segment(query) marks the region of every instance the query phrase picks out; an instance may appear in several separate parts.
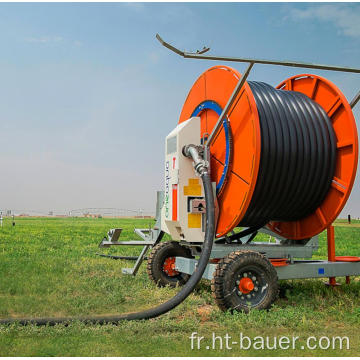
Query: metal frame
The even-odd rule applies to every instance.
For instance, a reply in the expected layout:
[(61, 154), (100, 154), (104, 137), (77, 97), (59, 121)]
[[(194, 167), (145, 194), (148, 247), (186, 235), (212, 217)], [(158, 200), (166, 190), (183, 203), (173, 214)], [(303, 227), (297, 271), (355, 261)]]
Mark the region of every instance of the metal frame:
[[(335, 255), (335, 240), (334, 227), (330, 225), (327, 229), (328, 256), (328, 260), (299, 260), (299, 258), (311, 258), (314, 251), (318, 249), (318, 236), (299, 244), (297, 241), (287, 240), (283, 238), (274, 243), (262, 243), (256, 242), (248, 244), (246, 242), (238, 244), (215, 244), (211, 255), (211, 259), (217, 259), (225, 257), (234, 251), (243, 250), (255, 251), (264, 255), (269, 259), (289, 259), (279, 267), (274, 264), (279, 280), (318, 278), (329, 278), (328, 285), (334, 286), (339, 285), (336, 281), (336, 277), (342, 276), (346, 276), (346, 283), (350, 283), (350, 276), (355, 275), (360, 275), (360, 257), (355, 261), (345, 261), (342, 259), (337, 259)], [(176, 270), (190, 275), (195, 271), (198, 260), (180, 257), (176, 257), (175, 266)], [(204, 273), (203, 278), (212, 280), (217, 264), (210, 261)], [(272, 235), (277, 236), (265, 227), (258, 231)], [(195, 248), (193, 255), (200, 255), (199, 249)]]
[[(345, 276), (360, 275), (360, 262), (333, 262), (325, 260), (298, 260), (286, 266), (275, 267), (279, 280), (316, 278), (327, 278)], [(190, 275), (196, 270), (197, 260), (180, 257), (176, 257), (175, 268), (176, 270)], [(212, 280), (217, 264), (209, 263), (204, 273), (203, 278), (210, 280)]]
[(143, 246), (143, 248), (137, 257), (122, 256), (101, 254), (96, 254), (100, 256), (115, 259), (135, 260), (135, 265), (131, 268), (122, 268), (122, 273), (135, 276), (137, 273), (142, 263), (146, 258), (146, 254), (148, 250), (157, 244), (162, 240), (164, 233), (161, 229), (161, 208), (163, 203), (164, 195), (164, 191), (157, 191), (156, 216), (156, 222), (153, 228), (145, 229), (134, 229), (135, 234), (136, 234), (144, 240), (117, 241), (120, 236), (122, 229), (113, 229), (109, 230), (107, 239), (106, 237), (100, 242), (99, 247), (122, 246)]
[[(279, 240), (275, 243), (258, 242), (221, 244), (214, 244), (211, 252), (210, 259), (216, 259), (223, 258), (233, 251), (246, 250), (259, 252), (269, 258), (288, 258), (292, 263), (294, 258), (311, 258), (313, 254), (318, 248), (318, 236), (312, 238), (305, 244), (301, 243), (287, 244), (286, 241)], [(198, 256), (202, 253), (199, 248), (199, 244), (191, 246), (193, 256)], [(259, 232), (266, 233), (270, 233), (262, 228)], [(271, 233), (272, 238), (278, 235)], [(184, 246), (189, 246), (189, 243), (184, 243)]]

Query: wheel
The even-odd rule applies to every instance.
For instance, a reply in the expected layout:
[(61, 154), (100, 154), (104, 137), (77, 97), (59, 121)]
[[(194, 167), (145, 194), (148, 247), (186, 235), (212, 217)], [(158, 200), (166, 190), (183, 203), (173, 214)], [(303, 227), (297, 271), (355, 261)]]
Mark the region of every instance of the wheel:
[(260, 253), (252, 251), (235, 251), (221, 259), (217, 266), (212, 280), (211, 287), (212, 293), (219, 308), (224, 311), (228, 310), (249, 312), (250, 309), (268, 309), (278, 296), (278, 285), (277, 272), (268, 259)]
[(174, 269), (175, 265), (175, 257), (179, 256), (188, 258), (192, 257), (190, 249), (182, 246), (177, 242), (173, 241), (169, 241), (167, 242), (162, 242), (156, 245), (152, 250), (148, 258), (147, 271), (150, 279), (156, 283), (160, 288), (167, 285), (174, 287), (185, 284), (191, 275), (179, 272)]

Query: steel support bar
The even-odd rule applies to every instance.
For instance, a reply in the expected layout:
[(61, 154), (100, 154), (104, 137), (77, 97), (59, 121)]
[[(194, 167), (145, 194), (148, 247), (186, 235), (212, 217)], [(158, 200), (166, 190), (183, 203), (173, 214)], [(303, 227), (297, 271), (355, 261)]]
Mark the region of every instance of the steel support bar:
[(236, 57), (216, 56), (206, 55), (198, 53), (191, 53), (182, 51), (178, 49), (172, 45), (166, 42), (161, 38), (159, 34), (156, 34), (156, 37), (162, 45), (172, 51), (181, 56), (185, 58), (208, 60), (224, 61), (233, 62), (241, 62), (258, 64), (275, 65), (290, 67), (295, 67), (315, 69), (356, 73), (360, 73), (360, 68), (354, 68), (339, 66), (309, 63), (294, 61), (281, 61), (273, 60), (257, 59)]
[(350, 107), (353, 109), (358, 102), (359, 102), (360, 98), (360, 91), (359, 91), (356, 96), (352, 99), (350, 103)]
[[(132, 260), (134, 261), (138, 259), (138, 256), (129, 256), (123, 255), (125, 256), (119, 255), (112, 255), (96, 253), (98, 256), (112, 259), (117, 260)], [(144, 258), (145, 261), (148, 258)]]
[[(327, 241), (328, 257), (328, 261), (331, 262), (335, 262), (335, 238), (334, 227), (335, 226), (331, 225), (327, 228)], [(335, 277), (329, 277), (329, 282), (328, 284), (332, 286), (336, 286), (337, 285)]]
[[(234, 251), (245, 250), (258, 252), (264, 255), (269, 258), (312, 258), (313, 252), (317, 250), (318, 246), (318, 240), (316, 236), (309, 244), (305, 245), (285, 245), (272, 243), (258, 242), (254, 242), (247, 244), (214, 244), (211, 254), (211, 259), (217, 259), (222, 258), (226, 256), (230, 253)], [(199, 256), (201, 252), (198, 252), (195, 247), (193, 250), (193, 255)]]
[(140, 246), (153, 245), (154, 243), (154, 241), (136, 240), (132, 240), (134, 241), (121, 241), (117, 242), (107, 241), (102, 241), (101, 245), (99, 247), (119, 246)]
[(328, 256), (328, 261), (332, 262), (336, 261), (335, 258), (335, 240), (334, 227), (335, 226), (331, 225), (327, 228), (327, 238)]
[[(296, 279), (319, 278), (342, 276), (360, 276), (360, 262), (333, 262), (318, 260), (304, 260), (302, 261), (296, 261), (292, 264), (280, 267), (275, 267), (279, 280)], [(191, 274), (195, 271), (198, 260), (180, 257), (176, 257), (175, 269), (180, 272)], [(211, 280), (217, 265), (209, 263), (204, 273), (203, 278)]]
[[(234, 246), (232, 251), (246, 250), (259, 252), (265, 255), (269, 258), (286, 258), (290, 257), (297, 258), (311, 258), (314, 252), (314, 248), (310, 246), (290, 246), (273, 244), (259, 243), (251, 243), (238, 246)], [(225, 256), (229, 253), (229, 248), (225, 245), (226, 246), (218, 246), (213, 250), (212, 255), (213, 258), (221, 258)]]
[(328, 277), (331, 278), (354, 275), (359, 276), (360, 274), (360, 262), (348, 262), (310, 261), (296, 261), (295, 263), (287, 266), (281, 267), (276, 268), (278, 275), (279, 280), (292, 279), (320, 278)]
[(240, 91), (245, 83), (250, 72), (254, 64), (255, 63), (251, 62), (244, 73), (239, 80), (234, 90), (222, 112), (218, 119), (218, 120), (211, 133), (206, 143), (206, 147), (211, 147), (210, 146), (227, 114), (232, 106)]
[(137, 273), (141, 265), (145, 258), (145, 256), (147, 252), (150, 247), (150, 245), (146, 245), (148, 246), (144, 246), (142, 250), (135, 263), (133, 268), (122, 268), (122, 273), (135, 276)]

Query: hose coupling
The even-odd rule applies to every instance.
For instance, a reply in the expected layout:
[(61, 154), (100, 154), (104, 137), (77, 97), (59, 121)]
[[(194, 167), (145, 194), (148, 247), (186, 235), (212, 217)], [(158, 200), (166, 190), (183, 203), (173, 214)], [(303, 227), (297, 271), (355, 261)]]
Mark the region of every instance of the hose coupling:
[(204, 159), (204, 147), (191, 144), (187, 145), (185, 145), (182, 150), (182, 152), (184, 156), (192, 159), (194, 168), (197, 175), (201, 176), (209, 170), (209, 162), (205, 160)]

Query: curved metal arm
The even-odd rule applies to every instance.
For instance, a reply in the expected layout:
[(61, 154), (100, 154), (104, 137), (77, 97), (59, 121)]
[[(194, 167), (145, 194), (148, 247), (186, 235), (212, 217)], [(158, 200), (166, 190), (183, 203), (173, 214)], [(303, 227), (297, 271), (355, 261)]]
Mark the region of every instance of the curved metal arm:
[(159, 34), (156, 34), (156, 37), (161, 44), (165, 47), (176, 53), (181, 56), (185, 57), (185, 53), (186, 54), (200, 55), (205, 53), (210, 50), (210, 48), (205, 46), (204, 46), (202, 50), (197, 50), (196, 53), (186, 53), (178, 49), (170, 44), (166, 42), (161, 38)]
[(166, 42), (161, 38), (159, 34), (156, 34), (156, 37), (161, 44), (165, 47), (176, 53), (181, 56), (184, 56), (185, 54), (184, 52), (180, 50)]
[[(273, 60), (257, 59), (245, 58), (233, 57), (219, 56), (203, 55), (203, 51), (195, 53), (190, 53), (182, 51), (170, 44), (166, 42), (161, 38), (159, 34), (156, 34), (156, 37), (162, 45), (170, 50), (183, 57), (188, 58), (208, 60), (226, 61), (235, 62), (243, 62), (256, 64), (256, 63), (260, 64), (275, 65), (291, 67), (309, 68), (314, 69), (336, 71), (358, 73), (360, 73), (360, 68), (353, 68), (338, 66), (318, 64), (309, 63), (293, 61), (281, 61)], [(204, 50), (208, 51), (207, 48)]]

